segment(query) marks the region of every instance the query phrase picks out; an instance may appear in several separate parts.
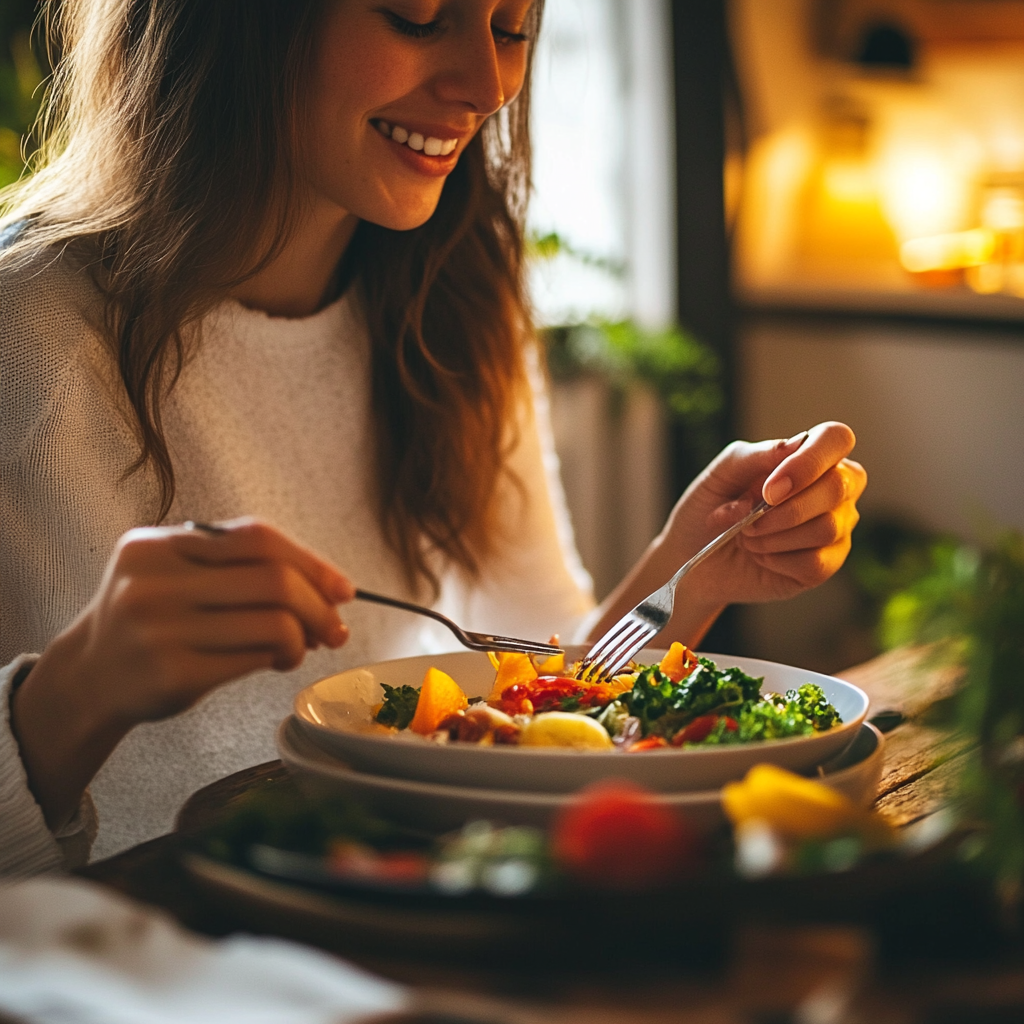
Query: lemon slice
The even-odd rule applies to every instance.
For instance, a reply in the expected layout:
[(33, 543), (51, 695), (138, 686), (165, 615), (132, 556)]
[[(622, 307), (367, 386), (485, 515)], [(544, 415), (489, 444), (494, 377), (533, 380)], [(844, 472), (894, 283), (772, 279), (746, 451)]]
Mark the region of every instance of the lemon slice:
[(519, 736), (519, 745), (568, 747), (578, 749), (611, 749), (613, 745), (610, 737), (606, 730), (592, 718), (570, 712), (552, 711), (536, 715), (522, 730)]

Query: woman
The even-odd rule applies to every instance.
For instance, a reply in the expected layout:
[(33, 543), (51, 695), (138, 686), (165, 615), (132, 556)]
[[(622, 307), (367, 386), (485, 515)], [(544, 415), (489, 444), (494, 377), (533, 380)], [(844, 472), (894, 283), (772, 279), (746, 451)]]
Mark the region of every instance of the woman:
[[(694, 644), (727, 602), (783, 598), (825, 580), (844, 560), (866, 476), (848, 456), (854, 437), (842, 424), (821, 424), (805, 439), (729, 446), (680, 500), (662, 534), (602, 609), (593, 604), (566, 533), (523, 294), (521, 222), (528, 176), (528, 70), (542, 0), (307, 0), (66, 0), (48, 9), (60, 53), (37, 172), (10, 192), (0, 275), (2, 578), (0, 640), (2, 703), (11, 715), (0, 736), (0, 870), (31, 873), (84, 857), (99, 814), (99, 855), (169, 829), (176, 809), (191, 790), (228, 772), (273, 756), (272, 733), (300, 685), (343, 666), (438, 647), (438, 637), (403, 613), (352, 603), (351, 580), (400, 596), (432, 600), (467, 625), (529, 635), (599, 633), (763, 493), (773, 504), (788, 499), (681, 587), (677, 614), (664, 634)], [(171, 524), (216, 519), (229, 527), (216, 536)]]

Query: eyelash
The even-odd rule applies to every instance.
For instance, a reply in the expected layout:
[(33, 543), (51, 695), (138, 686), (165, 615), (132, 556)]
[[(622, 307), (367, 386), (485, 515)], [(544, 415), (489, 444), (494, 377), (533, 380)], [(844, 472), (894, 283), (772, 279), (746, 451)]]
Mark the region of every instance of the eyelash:
[[(417, 39), (424, 39), (435, 35), (441, 28), (441, 23), (438, 19), (427, 23), (417, 23), (404, 18), (392, 11), (384, 11), (385, 16), (393, 28), (402, 35)], [(523, 33), (513, 33), (496, 27), (491, 30), (500, 44), (519, 44), (528, 42), (528, 37)]]
[(418, 39), (423, 39), (435, 34), (440, 29), (440, 22), (436, 20), (426, 23), (417, 23), (404, 18), (392, 11), (383, 11), (384, 15), (393, 28), (401, 34)]

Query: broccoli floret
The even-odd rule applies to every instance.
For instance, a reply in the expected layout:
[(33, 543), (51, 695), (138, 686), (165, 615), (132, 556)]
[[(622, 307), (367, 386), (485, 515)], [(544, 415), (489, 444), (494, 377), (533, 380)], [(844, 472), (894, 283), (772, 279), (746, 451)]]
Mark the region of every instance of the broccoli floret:
[(795, 703), (800, 710), (813, 724), (815, 729), (821, 731), (829, 729), (834, 725), (841, 723), (841, 718), (836, 708), (828, 702), (821, 687), (812, 683), (805, 683), (795, 691), (788, 691), (786, 697), (788, 702)]

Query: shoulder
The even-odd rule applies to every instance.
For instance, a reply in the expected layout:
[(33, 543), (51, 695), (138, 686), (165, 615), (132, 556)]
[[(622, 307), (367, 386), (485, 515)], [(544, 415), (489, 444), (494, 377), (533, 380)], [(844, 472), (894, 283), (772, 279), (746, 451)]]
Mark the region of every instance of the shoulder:
[(31, 434), (84, 359), (94, 361), (97, 350), (102, 347), (99, 328), (101, 308), (100, 297), (89, 275), (68, 257), (52, 251), (29, 252), (5, 249), (0, 239), (0, 394), (4, 413), (0, 419), (0, 455), (7, 456)]

